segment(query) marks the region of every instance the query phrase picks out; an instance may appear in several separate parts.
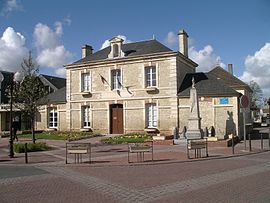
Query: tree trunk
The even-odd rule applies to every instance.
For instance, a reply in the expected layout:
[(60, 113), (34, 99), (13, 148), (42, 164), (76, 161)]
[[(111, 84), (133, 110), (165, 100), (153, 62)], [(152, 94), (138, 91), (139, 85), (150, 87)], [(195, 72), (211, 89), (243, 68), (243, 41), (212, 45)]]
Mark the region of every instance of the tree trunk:
[(35, 140), (35, 119), (34, 115), (31, 119), (31, 126), (32, 130), (31, 128), (32, 132), (32, 140), (35, 145), (36, 138)]

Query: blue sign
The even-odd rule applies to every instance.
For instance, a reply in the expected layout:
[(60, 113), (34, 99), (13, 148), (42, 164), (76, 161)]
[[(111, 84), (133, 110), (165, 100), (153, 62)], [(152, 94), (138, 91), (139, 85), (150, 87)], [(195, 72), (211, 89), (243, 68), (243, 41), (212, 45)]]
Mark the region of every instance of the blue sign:
[(228, 97), (222, 97), (224, 98), (220, 98), (219, 101), (220, 104), (229, 104), (229, 102)]

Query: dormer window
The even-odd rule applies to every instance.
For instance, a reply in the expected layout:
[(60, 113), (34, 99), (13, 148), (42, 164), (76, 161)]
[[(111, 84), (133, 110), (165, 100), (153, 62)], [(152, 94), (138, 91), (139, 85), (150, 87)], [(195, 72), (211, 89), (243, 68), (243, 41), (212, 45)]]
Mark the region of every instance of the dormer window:
[(118, 44), (114, 44), (113, 47), (113, 57), (119, 57), (119, 45)]
[(124, 40), (118, 37), (116, 37), (112, 38), (111, 40), (109, 40), (111, 48), (111, 50), (108, 56), (108, 58), (115, 58), (122, 57), (124, 56), (124, 52), (122, 50), (122, 45)]

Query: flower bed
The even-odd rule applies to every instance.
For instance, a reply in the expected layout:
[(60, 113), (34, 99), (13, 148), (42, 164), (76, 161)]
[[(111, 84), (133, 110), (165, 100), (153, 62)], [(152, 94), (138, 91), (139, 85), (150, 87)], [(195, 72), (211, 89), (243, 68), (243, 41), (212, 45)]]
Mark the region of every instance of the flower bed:
[(140, 142), (145, 142), (143, 141), (148, 140), (152, 138), (148, 135), (144, 134), (126, 134), (124, 135), (116, 136), (108, 138), (102, 139), (101, 142), (109, 144), (117, 143), (117, 144), (121, 143), (125, 143)]
[[(35, 138), (38, 139), (56, 140), (71, 140), (69, 141), (75, 140), (84, 139), (97, 136), (101, 136), (98, 134), (94, 134), (91, 132), (60, 132), (56, 131), (54, 132), (47, 132), (39, 133), (35, 134)], [(27, 134), (25, 135), (18, 135), (19, 139), (22, 138), (32, 139), (32, 135), (31, 134)]]

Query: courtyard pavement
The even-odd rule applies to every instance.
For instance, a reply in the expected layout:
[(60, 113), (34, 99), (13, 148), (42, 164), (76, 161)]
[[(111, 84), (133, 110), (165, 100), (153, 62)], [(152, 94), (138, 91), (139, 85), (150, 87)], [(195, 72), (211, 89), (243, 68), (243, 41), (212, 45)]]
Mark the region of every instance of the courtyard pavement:
[[(50, 151), (29, 153), (28, 164), (24, 163), (24, 154), (15, 154), (15, 158), (8, 158), (8, 139), (3, 137), (0, 141), (0, 203), (13, 202), (107, 202), (223, 202), (270, 202), (270, 156), (269, 139), (264, 140), (262, 150), (260, 140), (252, 140), (252, 152), (248, 150), (249, 145), (247, 141), (247, 150), (244, 149), (244, 143), (238, 143), (235, 148), (235, 155), (232, 154), (232, 149), (228, 147), (209, 145), (209, 156), (197, 159), (187, 159), (186, 147), (177, 145), (154, 145), (154, 159), (152, 163), (150, 154), (145, 154), (145, 162), (138, 164), (136, 155), (132, 155), (132, 163), (127, 162), (127, 144), (111, 145), (103, 145), (99, 142), (100, 138), (92, 138), (78, 142), (89, 142), (93, 143), (92, 154), (92, 164), (88, 163), (86, 156), (83, 164), (75, 164), (73, 155), (68, 158), (69, 164), (65, 164), (65, 141), (45, 141), (54, 148)], [(32, 142), (29, 140), (21, 140), (18, 142)]]

